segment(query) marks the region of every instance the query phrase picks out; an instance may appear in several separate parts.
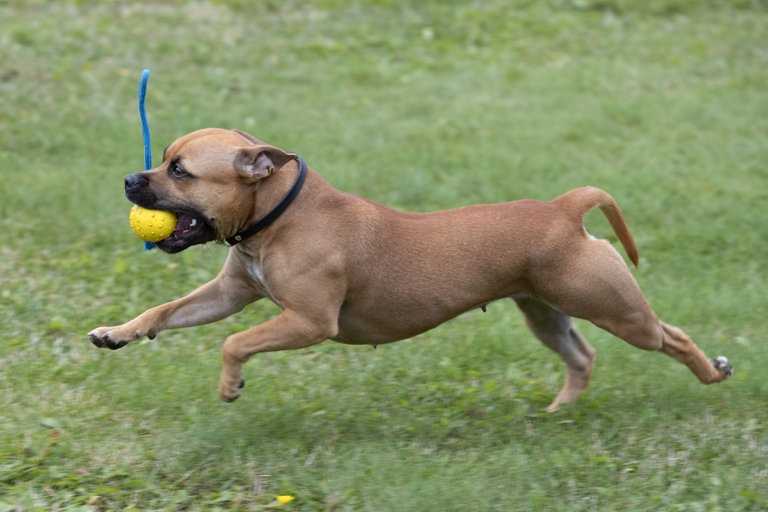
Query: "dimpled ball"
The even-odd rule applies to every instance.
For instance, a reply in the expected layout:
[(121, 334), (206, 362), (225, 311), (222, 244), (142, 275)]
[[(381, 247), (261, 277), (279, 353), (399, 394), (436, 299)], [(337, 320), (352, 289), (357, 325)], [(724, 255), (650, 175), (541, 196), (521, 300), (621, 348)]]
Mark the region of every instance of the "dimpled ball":
[(160, 210), (153, 210), (134, 205), (130, 213), (129, 220), (132, 231), (141, 239), (147, 242), (158, 242), (168, 237), (175, 229), (177, 221), (176, 215), (172, 212)]

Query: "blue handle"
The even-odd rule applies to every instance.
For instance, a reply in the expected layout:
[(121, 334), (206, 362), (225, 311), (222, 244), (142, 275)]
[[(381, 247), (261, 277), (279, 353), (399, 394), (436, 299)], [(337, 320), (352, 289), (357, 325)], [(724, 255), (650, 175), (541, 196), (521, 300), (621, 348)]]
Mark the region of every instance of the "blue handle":
[[(145, 104), (147, 86), (150, 73), (150, 69), (145, 69), (142, 74), (140, 82), (139, 93), (139, 110), (141, 121), (144, 146), (144, 160), (145, 170), (150, 170), (152, 167), (151, 144), (150, 134), (147, 119)], [(156, 244), (152, 242), (145, 242), (144, 245), (145, 250), (150, 250), (156, 247)]]

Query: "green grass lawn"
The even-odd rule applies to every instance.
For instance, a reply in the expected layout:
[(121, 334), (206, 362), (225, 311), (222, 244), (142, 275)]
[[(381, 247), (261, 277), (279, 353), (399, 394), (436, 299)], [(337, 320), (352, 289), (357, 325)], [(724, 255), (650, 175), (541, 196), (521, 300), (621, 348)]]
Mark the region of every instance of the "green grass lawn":
[[(275, 509), (278, 494), (296, 497), (283, 511), (401, 511), (626, 510), (739, 511), (768, 509), (768, 348), (766, 341), (768, 234), (768, 8), (763, 0), (721, 1), (689, 0), (421, 1), (120, 2), (0, 0), (0, 383), (0, 511), (245, 511)], [(259, 355), (245, 366), (246, 392), (234, 405), (219, 402), (220, 345), (228, 335), (276, 315), (276, 306), (261, 302), (218, 324), (167, 333), (114, 352), (93, 347), (85, 334), (94, 327), (124, 322), (152, 305), (171, 300), (214, 277), (226, 256), (226, 248), (210, 243), (175, 256), (144, 250), (127, 225), (130, 204), (122, 195), (123, 175), (143, 168), (142, 142), (136, 102), (140, 73), (151, 68), (147, 105), (156, 164), (166, 144), (201, 127), (240, 128), (286, 150), (298, 152), (335, 186), (398, 208), (419, 211), (525, 198), (549, 199), (585, 183), (607, 189), (621, 204), (642, 256), (635, 276), (661, 318), (685, 329), (708, 355), (728, 355), (737, 373), (724, 384), (705, 387), (683, 366), (662, 355), (639, 351), (587, 323), (578, 326), (599, 352), (592, 383), (579, 403), (550, 415), (544, 411), (565, 378), (561, 361), (532, 338), (514, 305), (505, 301), (467, 314), (416, 339), (372, 349), (327, 343), (302, 351)], [(590, 233), (615, 240), (601, 214), (586, 217)]]

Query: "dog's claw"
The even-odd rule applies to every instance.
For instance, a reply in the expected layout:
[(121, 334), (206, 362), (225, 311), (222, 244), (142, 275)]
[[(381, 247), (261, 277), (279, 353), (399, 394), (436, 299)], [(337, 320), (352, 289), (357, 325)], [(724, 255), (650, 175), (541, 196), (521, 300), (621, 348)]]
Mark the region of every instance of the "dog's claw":
[(727, 377), (733, 375), (733, 369), (732, 365), (728, 361), (728, 359), (724, 356), (717, 356), (719, 357), (710, 359), (711, 362), (716, 370), (723, 374)]

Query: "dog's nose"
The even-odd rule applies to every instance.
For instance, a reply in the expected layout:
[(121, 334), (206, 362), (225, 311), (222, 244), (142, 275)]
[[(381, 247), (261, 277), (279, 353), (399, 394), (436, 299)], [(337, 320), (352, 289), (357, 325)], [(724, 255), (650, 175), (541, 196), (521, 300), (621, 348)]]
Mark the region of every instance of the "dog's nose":
[(125, 190), (126, 192), (138, 190), (147, 186), (149, 182), (148, 177), (142, 173), (134, 173), (125, 176)]

